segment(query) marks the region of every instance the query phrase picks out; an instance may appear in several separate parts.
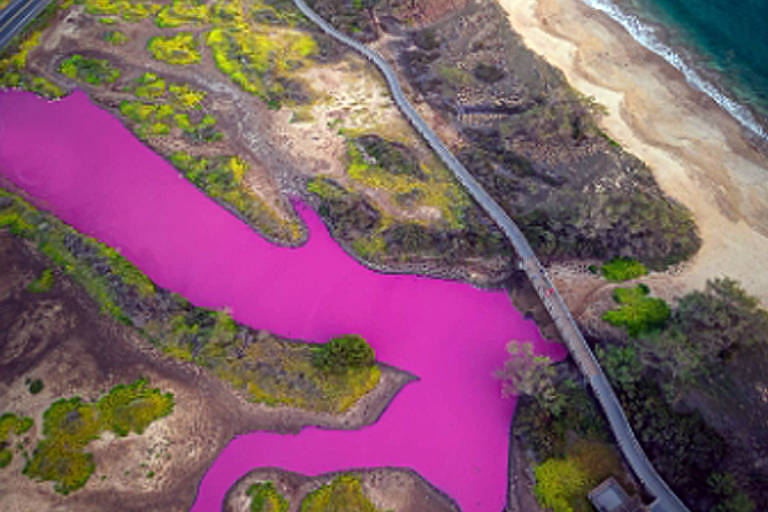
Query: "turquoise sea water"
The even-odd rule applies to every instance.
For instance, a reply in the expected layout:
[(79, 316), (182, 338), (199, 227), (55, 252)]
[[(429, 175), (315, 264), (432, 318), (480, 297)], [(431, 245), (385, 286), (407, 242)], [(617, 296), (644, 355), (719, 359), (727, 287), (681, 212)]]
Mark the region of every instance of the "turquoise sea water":
[(768, 139), (768, 0), (582, 0), (587, 4), (604, 12), (623, 25), (639, 42), (661, 56), (684, 73), (691, 84), (705, 92), (745, 126), (762, 137)]

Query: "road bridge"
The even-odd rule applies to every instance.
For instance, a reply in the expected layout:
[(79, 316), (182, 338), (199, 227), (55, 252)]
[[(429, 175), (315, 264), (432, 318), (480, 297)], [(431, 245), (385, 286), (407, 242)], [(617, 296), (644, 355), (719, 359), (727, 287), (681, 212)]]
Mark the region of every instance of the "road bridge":
[(14, 0), (4, 9), (0, 11), (0, 51), (4, 49), (22, 29), (45, 9), (51, 0)]

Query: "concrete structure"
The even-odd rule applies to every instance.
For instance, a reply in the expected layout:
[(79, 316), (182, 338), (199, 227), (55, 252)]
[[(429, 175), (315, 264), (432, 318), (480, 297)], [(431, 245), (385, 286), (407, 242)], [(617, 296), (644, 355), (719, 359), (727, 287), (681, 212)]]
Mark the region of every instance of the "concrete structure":
[(596, 487), (589, 493), (588, 498), (598, 512), (648, 512), (648, 508), (644, 506), (638, 497), (634, 496), (630, 497), (624, 490), (622, 486), (612, 477), (611, 477)]

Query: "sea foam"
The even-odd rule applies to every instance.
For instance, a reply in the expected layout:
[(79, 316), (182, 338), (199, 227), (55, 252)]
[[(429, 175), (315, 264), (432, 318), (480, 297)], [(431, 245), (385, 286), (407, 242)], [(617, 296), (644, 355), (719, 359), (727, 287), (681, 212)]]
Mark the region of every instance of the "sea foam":
[(592, 8), (601, 11), (617, 22), (640, 44), (662, 58), (682, 73), (690, 85), (708, 96), (727, 112), (743, 126), (761, 138), (768, 141), (768, 132), (755, 118), (752, 112), (745, 106), (732, 99), (720, 90), (717, 86), (703, 78), (692, 66), (686, 63), (682, 56), (660, 40), (654, 27), (642, 22), (637, 16), (624, 12), (621, 8), (609, 0), (582, 0), (583, 3)]

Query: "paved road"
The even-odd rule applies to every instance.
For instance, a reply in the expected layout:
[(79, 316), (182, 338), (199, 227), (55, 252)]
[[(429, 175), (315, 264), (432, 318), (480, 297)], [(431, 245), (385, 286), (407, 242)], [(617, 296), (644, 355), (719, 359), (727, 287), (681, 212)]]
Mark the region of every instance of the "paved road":
[(378, 67), (386, 79), (394, 99), (403, 113), (455, 176), (504, 232), (514, 247), (522, 263), (522, 268), (526, 273), (556, 325), (572, 356), (589, 382), (608, 420), (615, 437), (628, 463), (651, 495), (656, 498), (652, 512), (688, 512), (687, 508), (657, 473), (637, 441), (620, 404), (612, 388), (559, 293), (550, 280), (523, 234), (509, 216), (467, 170), (423, 120), (404, 95), (395, 72), (380, 54), (338, 31), (305, 4), (304, 0), (293, 0), (296, 6), (326, 33), (357, 51)]
[(15, 0), (0, 12), (0, 50), (2, 50), (23, 28), (29, 22), (35, 18), (38, 14), (44, 10), (51, 0)]

